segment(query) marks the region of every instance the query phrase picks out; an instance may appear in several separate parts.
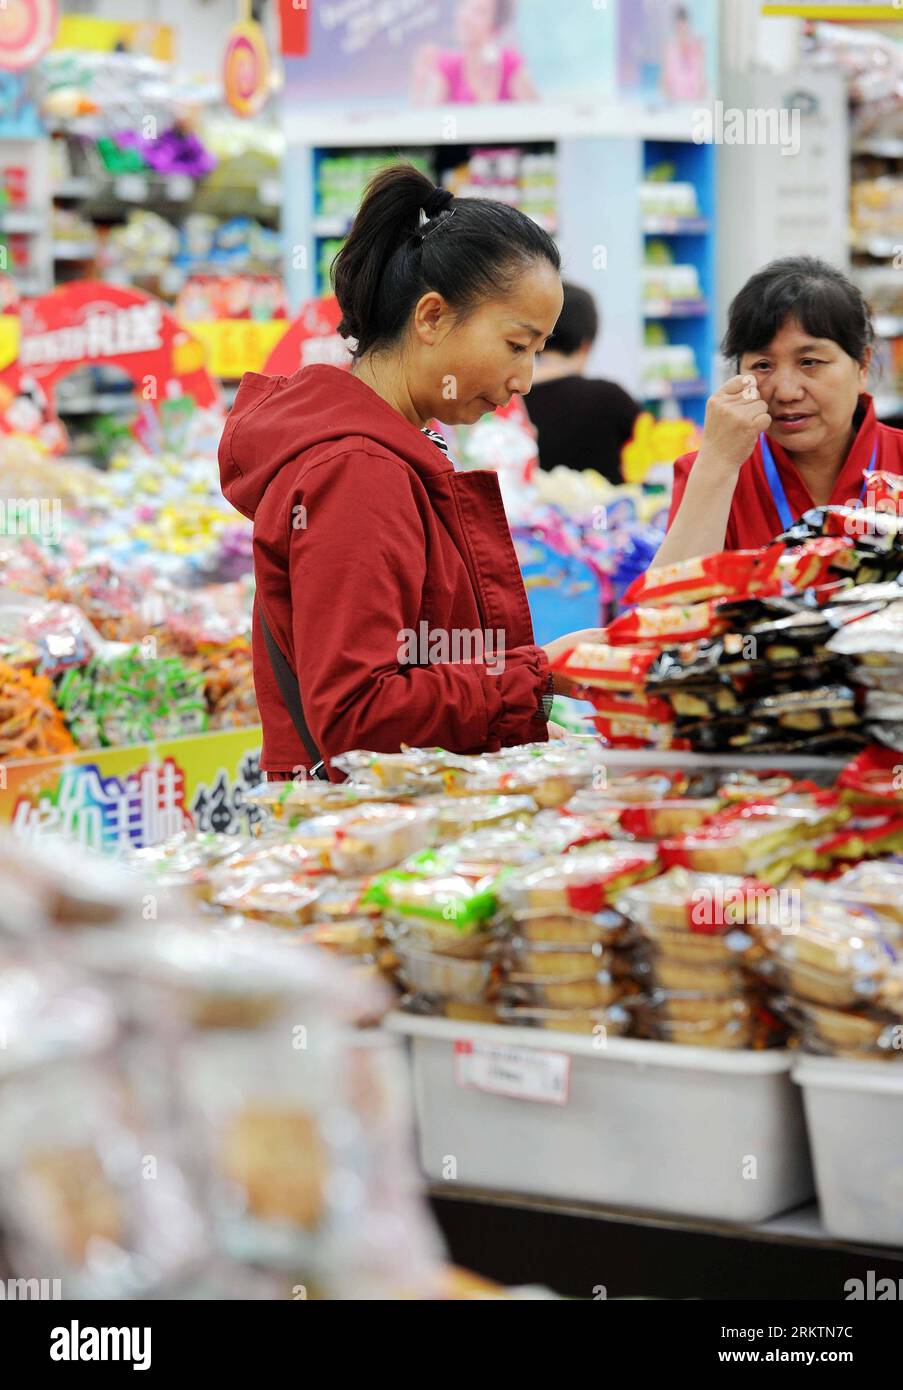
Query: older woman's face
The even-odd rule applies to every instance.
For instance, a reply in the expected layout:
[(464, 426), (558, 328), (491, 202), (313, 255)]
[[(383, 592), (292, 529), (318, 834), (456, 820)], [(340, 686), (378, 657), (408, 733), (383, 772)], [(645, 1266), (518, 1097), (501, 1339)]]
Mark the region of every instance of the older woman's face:
[(468, 46), (485, 43), (492, 39), (496, 29), (496, 0), (460, 0), (457, 10), (456, 19), (457, 34), (461, 43)]
[(753, 375), (773, 422), (768, 434), (790, 452), (806, 452), (845, 441), (849, 433), (859, 394), (866, 388), (870, 353), (863, 364), (856, 362), (834, 340), (813, 338), (795, 319), (787, 319), (765, 351), (744, 353), (740, 361), (740, 373)]

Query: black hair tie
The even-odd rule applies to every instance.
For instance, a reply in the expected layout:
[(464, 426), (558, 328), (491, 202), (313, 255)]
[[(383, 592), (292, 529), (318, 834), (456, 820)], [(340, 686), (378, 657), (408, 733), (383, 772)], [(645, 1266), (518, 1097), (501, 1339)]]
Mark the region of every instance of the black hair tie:
[(422, 206), (428, 220), (437, 216), (441, 212), (448, 208), (454, 199), (454, 196), (450, 190), (436, 186)]

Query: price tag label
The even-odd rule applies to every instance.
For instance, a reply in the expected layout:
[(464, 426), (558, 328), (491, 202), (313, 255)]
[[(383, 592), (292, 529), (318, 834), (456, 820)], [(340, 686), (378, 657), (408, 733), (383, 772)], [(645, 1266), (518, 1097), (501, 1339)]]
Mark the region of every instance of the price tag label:
[(119, 175), (114, 182), (114, 190), (116, 197), (123, 201), (140, 203), (148, 200), (148, 180), (144, 175), (135, 173)]
[(456, 1041), (454, 1049), (454, 1070), (456, 1085), (467, 1088), (474, 1088), (494, 1094), (536, 1102), (565, 1105), (569, 1098), (571, 1058), (568, 1054), (468, 1041)]

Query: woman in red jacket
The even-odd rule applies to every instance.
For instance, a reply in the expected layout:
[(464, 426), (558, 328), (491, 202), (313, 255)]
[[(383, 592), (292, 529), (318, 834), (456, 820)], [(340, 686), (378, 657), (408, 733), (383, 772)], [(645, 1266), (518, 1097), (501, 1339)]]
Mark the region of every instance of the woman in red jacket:
[(255, 687), (263, 726), (262, 767), (271, 778), (313, 771), (339, 753), (355, 748), (397, 752), (402, 742), (472, 753), (546, 738), (552, 690), (567, 688), (549, 673), (550, 658), (598, 630), (564, 636), (545, 648), (535, 644), (528, 603), (494, 471), (457, 472), (436, 439), (423, 431), (429, 420), (468, 424), (530, 389), (535, 358), (552, 332), (562, 307), (559, 254), (553, 240), (530, 219), (507, 205), (480, 199), (454, 199), (409, 165), (395, 165), (372, 180), (332, 273), (343, 318), (338, 333), (356, 340), (352, 373), (327, 365), (310, 365), (288, 378), (245, 375), (220, 444), (221, 481), (227, 499), (254, 522), (255, 604), (253, 643)]
[(774, 261), (752, 277), (731, 304), (722, 354), (735, 362), (738, 373), (708, 400), (700, 451), (676, 460), (668, 534), (654, 562), (660, 566), (720, 550), (759, 547), (793, 524), (807, 509), (824, 504), (851, 504), (867, 496), (866, 469), (903, 473), (903, 433), (877, 422), (871, 396), (865, 392), (874, 336), (868, 307), (856, 286), (832, 265), (807, 256)]

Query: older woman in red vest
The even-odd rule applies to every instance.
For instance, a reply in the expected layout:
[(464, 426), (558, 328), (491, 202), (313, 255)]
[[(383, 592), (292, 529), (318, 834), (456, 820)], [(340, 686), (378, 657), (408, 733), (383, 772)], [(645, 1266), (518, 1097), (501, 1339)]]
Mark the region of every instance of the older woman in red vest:
[(868, 307), (856, 286), (836, 268), (809, 256), (779, 259), (753, 275), (733, 301), (722, 351), (738, 371), (708, 402), (700, 450), (676, 460), (668, 533), (654, 563), (661, 565), (724, 549), (757, 548), (791, 525), (808, 509), (823, 504), (850, 504), (866, 496), (868, 471), (903, 473), (903, 432), (878, 423), (866, 386), (874, 336)]

